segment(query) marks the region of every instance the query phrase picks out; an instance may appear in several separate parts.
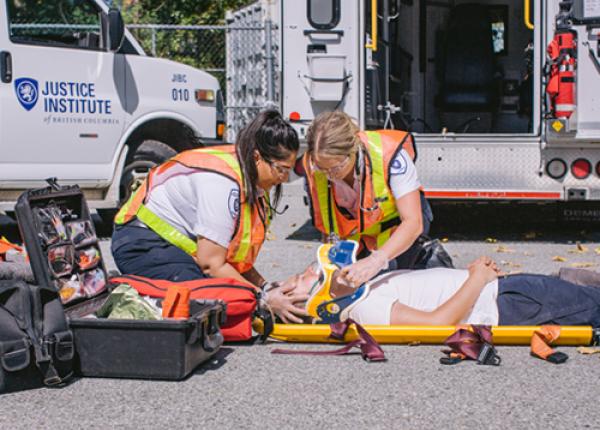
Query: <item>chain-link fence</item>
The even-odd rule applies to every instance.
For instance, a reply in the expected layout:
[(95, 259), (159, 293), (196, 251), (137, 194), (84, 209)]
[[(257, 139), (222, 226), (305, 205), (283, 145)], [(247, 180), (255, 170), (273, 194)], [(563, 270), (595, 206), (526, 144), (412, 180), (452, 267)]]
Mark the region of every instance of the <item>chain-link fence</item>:
[(233, 141), (238, 131), (262, 109), (275, 104), (278, 99), (278, 87), (275, 74), (277, 56), (276, 29), (268, 22), (257, 16), (240, 21), (237, 14), (232, 14), (226, 25), (192, 25), (188, 26), (143, 24), (131, 24), (127, 27), (149, 55), (170, 59), (187, 64), (210, 73), (218, 78), (226, 97), (227, 125), (227, 141)]
[(131, 24), (126, 26), (148, 55), (169, 59), (189, 65), (212, 74), (219, 79), (222, 88), (226, 88), (226, 34), (228, 30), (226, 25), (173, 25), (151, 24)]

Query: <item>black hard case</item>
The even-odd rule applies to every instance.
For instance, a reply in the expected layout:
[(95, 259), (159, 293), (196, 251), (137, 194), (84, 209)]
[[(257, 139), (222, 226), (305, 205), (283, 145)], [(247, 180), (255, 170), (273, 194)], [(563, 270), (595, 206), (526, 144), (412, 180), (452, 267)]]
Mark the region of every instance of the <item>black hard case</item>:
[[(179, 380), (186, 377), (193, 369), (216, 353), (224, 341), (219, 327), (225, 322), (225, 305), (222, 301), (206, 300), (193, 300), (190, 305), (191, 318), (184, 320), (168, 320), (146, 321), (87, 318), (101, 306), (109, 295), (107, 291), (95, 297), (64, 305), (70, 327), (74, 334), (76, 353), (76, 372), (82, 376)], [(33, 209), (53, 202), (69, 208), (82, 220), (92, 220), (83, 194), (78, 186), (61, 187), (52, 181), (50, 187), (26, 191), (19, 197), (15, 210), (20, 231), (29, 256), (36, 283), (56, 288), (47, 263), (47, 254), (39, 239), (39, 232), (34, 219)], [(102, 260), (99, 267), (107, 274)]]

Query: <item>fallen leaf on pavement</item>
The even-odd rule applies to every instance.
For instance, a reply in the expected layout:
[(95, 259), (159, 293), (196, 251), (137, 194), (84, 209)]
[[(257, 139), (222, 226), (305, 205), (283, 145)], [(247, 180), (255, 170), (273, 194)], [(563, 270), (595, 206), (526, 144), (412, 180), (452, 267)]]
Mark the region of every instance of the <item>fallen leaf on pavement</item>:
[(271, 233), (272, 232), (267, 232), (266, 236), (266, 240), (271, 241), (276, 240), (276, 238), (275, 234)]
[(497, 254), (498, 253), (513, 253), (516, 252), (512, 249), (506, 247), (502, 245), (498, 246), (496, 249)]
[(295, 223), (293, 223), (289, 225), (291, 226), (289, 227), (293, 228), (297, 226), (297, 224)]
[(587, 347), (583, 346), (577, 348), (577, 352), (578, 352), (582, 354), (593, 354), (600, 353), (600, 348), (596, 347)]
[(275, 268), (280, 268), (281, 266), (280, 264), (276, 263), (272, 263), (272, 267)]
[(537, 236), (536, 232), (527, 232), (524, 236), (525, 239), (535, 239)]
[(596, 263), (588, 262), (577, 262), (575, 263), (571, 263), (571, 267), (578, 268), (584, 268), (593, 267), (597, 265)]
[(522, 253), (524, 254), (522, 255), (527, 256), (534, 256), (534, 254), (530, 252), (526, 251)]
[(488, 243), (496, 243), (497, 241), (497, 239), (489, 237), (485, 239), (485, 242)]
[(407, 344), (409, 346), (418, 346), (422, 343), (418, 341), (413, 341)]
[(581, 243), (577, 242), (576, 244), (576, 248), (572, 250), (570, 250), (567, 252), (574, 254), (582, 254), (587, 252), (588, 250), (588, 248), (587, 247), (582, 245)]
[(558, 262), (566, 262), (567, 260), (567, 259), (561, 256), (556, 256), (552, 257), (552, 260)]
[(523, 266), (519, 263), (515, 263), (510, 261), (506, 261), (504, 260), (500, 263), (504, 266), (512, 267), (515, 268), (519, 268)]
[(446, 243), (450, 240), (446, 237), (443, 237), (441, 240), (442, 243)]
[(313, 247), (313, 245), (307, 244), (301, 246), (303, 246), (303, 248), (308, 249), (312, 249)]
[(600, 247), (596, 247), (594, 250), (595, 253), (600, 255)]

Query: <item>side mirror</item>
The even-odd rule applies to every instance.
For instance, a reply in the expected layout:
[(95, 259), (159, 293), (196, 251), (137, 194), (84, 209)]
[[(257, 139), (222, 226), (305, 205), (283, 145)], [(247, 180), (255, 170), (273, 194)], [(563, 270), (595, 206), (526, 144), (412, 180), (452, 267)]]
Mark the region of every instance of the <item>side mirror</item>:
[(123, 41), (125, 30), (123, 19), (119, 9), (115, 8), (110, 8), (108, 14), (108, 49), (111, 51), (118, 51)]

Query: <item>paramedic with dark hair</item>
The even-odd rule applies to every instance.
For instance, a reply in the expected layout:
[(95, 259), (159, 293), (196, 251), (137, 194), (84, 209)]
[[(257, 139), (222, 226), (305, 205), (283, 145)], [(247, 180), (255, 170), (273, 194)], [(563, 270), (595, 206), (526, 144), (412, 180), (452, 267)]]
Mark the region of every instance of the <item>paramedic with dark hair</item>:
[[(263, 111), (239, 133), (235, 145), (201, 148), (184, 151), (152, 170), (144, 182), (120, 210), (115, 219), (116, 226), (112, 239), (112, 251), (116, 265), (122, 273), (175, 281), (183, 281), (209, 277), (230, 278), (264, 288), (267, 284), (254, 265), (270, 222), (281, 196), (281, 184), (287, 180), (299, 148), (297, 133), (276, 111)], [(301, 298), (278, 287), (266, 299), (272, 310), (285, 321), (298, 321), (306, 312), (293, 304)], [(272, 203), (269, 195), (274, 189)]]
[(346, 278), (351, 284), (358, 286), (380, 273), (390, 270), (412, 268), (420, 247), (415, 242), (423, 232), (427, 235), (432, 217), (431, 210), (420, 190), (420, 185), (414, 163), (415, 151), (412, 135), (404, 131), (394, 130), (361, 131), (348, 114), (338, 111), (320, 113), (310, 126), (307, 135), (308, 150), (303, 158), (303, 169), (305, 174), (313, 224), (323, 235), (324, 240), (333, 235), (343, 239), (351, 239), (360, 243), (359, 261), (343, 270)]

